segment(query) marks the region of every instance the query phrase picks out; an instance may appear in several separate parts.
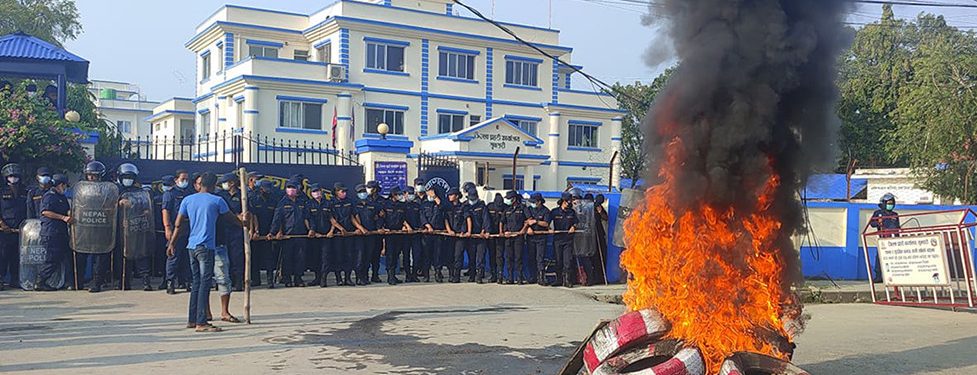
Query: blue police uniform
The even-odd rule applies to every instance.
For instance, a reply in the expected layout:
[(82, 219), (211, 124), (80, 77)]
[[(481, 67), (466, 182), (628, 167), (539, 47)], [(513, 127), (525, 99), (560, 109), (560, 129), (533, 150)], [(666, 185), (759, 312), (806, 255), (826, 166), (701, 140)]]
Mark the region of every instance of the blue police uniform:
[[(500, 266), (504, 260), (503, 257), (504, 251), (505, 239), (496, 237), (492, 237), (487, 241), (487, 245), (489, 261), (489, 266), (488, 270), (490, 278), (489, 282), (495, 282), (502, 283), (503, 279), (500, 275), (502, 271)], [(489, 217), (489, 222), (488, 233), (492, 235), (497, 235), (501, 233), (500, 227), (504, 216), (505, 207), (501, 194), (496, 194), (495, 199), (486, 205)]]
[[(271, 227), (271, 233), (302, 236), (307, 235), (310, 229), (308, 220), (309, 216), (307, 201), (301, 197), (291, 198), (287, 196), (282, 197), (276, 208)], [(307, 238), (292, 238), (282, 241), (282, 273), (287, 287), (293, 286), (304, 286), (303, 276), (305, 269), (305, 249), (307, 245)]]
[[(424, 264), (423, 255), (423, 235), (419, 234), (412, 234), (405, 237), (403, 249), (403, 260), (402, 265), (404, 270), (407, 275), (406, 282), (418, 282), (418, 271), (421, 271)], [(405, 202), (406, 221), (412, 229), (419, 230), (423, 228), (421, 221), (421, 204), (415, 201)]]
[[(572, 233), (558, 233), (553, 236), (553, 242), (554, 250), (557, 260), (558, 267), (562, 272), (562, 278), (564, 286), (570, 287), (574, 268), (574, 246)], [(552, 210), (550, 217), (552, 229), (556, 231), (567, 231), (574, 227), (577, 222), (577, 218), (576, 213), (572, 207), (565, 209), (558, 207)]]
[[(525, 283), (523, 272), (522, 252), (524, 245), (524, 237), (522, 234), (527, 217), (527, 211), (525, 206), (518, 200), (514, 200), (510, 206), (504, 211), (503, 226), (504, 231), (508, 234), (521, 234), (510, 237), (507, 237), (505, 243), (505, 256), (504, 262), (508, 272), (508, 283), (512, 284), (517, 282), (521, 284)], [(513, 195), (509, 195), (513, 199), (517, 199)], [(501, 269), (503, 264), (499, 264)]]
[[(239, 291), (243, 289), (244, 267), (244, 233), (240, 226), (223, 220), (219, 220), (219, 230), (224, 245), (228, 252), (228, 256), (230, 264), (230, 277), (234, 289)], [(236, 216), (241, 214), (243, 209), (243, 204), (240, 189), (236, 189), (233, 194), (229, 191), (225, 190), (220, 191), (217, 195), (221, 197), (227, 204), (231, 212)]]
[[(47, 280), (54, 274), (57, 269), (65, 266), (65, 261), (70, 252), (68, 224), (63, 221), (41, 216), (40, 242), (46, 250), (46, 257), (45, 262), (38, 276), (37, 284), (40, 289), (47, 285)], [(67, 197), (53, 189), (49, 189), (42, 198), (39, 208), (39, 212), (49, 211), (61, 215), (67, 215), (70, 209)]]
[[(395, 285), (401, 281), (395, 277), (398, 260), (404, 250), (406, 241), (408, 236), (401, 234), (388, 234), (384, 236), (384, 242), (386, 251), (385, 256), (385, 261), (388, 284)], [(383, 224), (385, 229), (393, 231), (402, 231), (406, 222), (407, 212), (407, 203), (396, 201), (396, 196), (400, 191), (394, 190), (391, 194), (391, 199), (384, 204), (383, 211)], [(405, 258), (410, 255), (404, 255)]]
[[(322, 287), (327, 286), (326, 279), (329, 272), (336, 272), (337, 284), (340, 282), (339, 270), (335, 268), (333, 245), (333, 239), (327, 238), (310, 239), (307, 249), (307, 262), (316, 274), (314, 284), (318, 283)], [(325, 235), (329, 233), (331, 229), (332, 209), (330, 200), (322, 196), (319, 200), (314, 198), (309, 200), (310, 224), (313, 230), (318, 234)], [(309, 257), (308, 254), (314, 254)]]
[[(901, 228), (900, 220), (897, 212), (883, 208), (874, 211), (869, 221), (869, 225), (879, 231), (879, 238), (892, 237), (895, 232)], [(880, 256), (877, 254), (875, 258), (875, 265), (873, 281), (878, 283), (883, 281), (883, 277), (881, 269), (881, 263)]]
[[(471, 233), (471, 229), (469, 224), (470, 216), (469, 207), (460, 202), (460, 199), (450, 204), (446, 212), (446, 218), (451, 230), (457, 234)], [(463, 265), (465, 249), (467, 243), (466, 238), (456, 237), (448, 239), (452, 242), (453, 256), (453, 263), (449, 270), (451, 274), (449, 282), (456, 283), (460, 282), (461, 273), (461, 269)]]
[[(432, 234), (425, 234), (422, 239), (423, 247), (421, 263), (421, 267), (425, 282), (430, 282), (430, 269), (432, 265), (435, 270), (435, 278), (437, 282), (442, 282), (443, 278), (441, 271), (442, 267), (446, 266), (448, 259), (443, 256), (445, 250), (450, 244), (447, 238), (440, 235)], [(426, 229), (436, 231), (445, 231), (444, 205), (430, 200), (424, 200), (420, 205), (420, 219), (422, 226)]]
[(27, 200), (28, 204), (27, 209), (27, 218), (32, 218), (36, 219), (39, 218), (41, 213), (40, 206), (42, 199), (45, 194), (50, 188), (50, 186), (33, 185), (27, 188)]
[[(380, 243), (378, 235), (365, 235), (356, 237), (358, 251), (356, 272), (357, 283), (361, 285), (365, 285), (372, 281), (378, 280)], [(380, 215), (382, 208), (381, 202), (376, 199), (367, 198), (366, 200), (361, 200), (356, 203), (354, 210), (354, 216), (367, 232), (373, 232), (379, 230), (382, 224), (382, 219)], [(372, 280), (367, 277), (369, 268), (373, 267), (373, 276)]]
[[(153, 276), (163, 276), (165, 271), (166, 247), (166, 242), (162, 217), (163, 193), (154, 189), (151, 193), (152, 198), (154, 221), (156, 231), (155, 236), (155, 248), (153, 252), (151, 268)], [(165, 288), (165, 284), (159, 288)]]
[[(530, 274), (530, 283), (537, 282), (542, 286), (545, 282), (545, 276), (544, 278), (547, 240), (547, 235), (534, 235), (527, 236), (527, 240), (529, 252), (528, 256), (530, 260), (535, 259), (535, 272)], [(527, 219), (535, 219), (536, 223), (528, 227), (535, 232), (544, 232), (549, 230), (550, 215), (550, 211), (543, 203), (538, 193), (533, 195), (540, 200), (535, 201), (536, 207), (526, 207)]]
[[(353, 233), (356, 229), (353, 222), (355, 202), (348, 196), (342, 200), (337, 196), (333, 198), (332, 207), (332, 214), (335, 221), (334, 226), (337, 237), (333, 238), (333, 247), (337, 256), (336, 259), (337, 268), (342, 272), (342, 285), (347, 286), (354, 286), (352, 279), (352, 271), (358, 267), (358, 246), (357, 239), (353, 237), (343, 237), (340, 233)], [(343, 186), (342, 190), (346, 190)]]
[[(124, 266), (126, 267), (124, 284), (126, 289), (131, 288), (131, 280), (134, 278), (144, 280), (144, 288), (151, 290), (149, 287), (149, 276), (151, 259), (150, 255), (145, 257), (130, 259), (126, 258)], [(122, 260), (124, 255), (124, 239), (122, 212), (121, 207), (117, 214), (118, 233), (115, 251), (117, 259)], [(128, 187), (117, 185), (119, 189), (120, 203), (122, 194), (140, 192), (144, 190), (140, 187), (132, 186)], [(120, 268), (124, 265), (119, 264)]]
[[(189, 268), (190, 266), (189, 251), (182, 251), (188, 247), (189, 231), (183, 231), (183, 234), (175, 238), (169, 238), (168, 241), (175, 241), (175, 250), (174, 255), (167, 258), (166, 263), (166, 273), (165, 277), (168, 282), (182, 287), (186, 286), (189, 280), (190, 272)], [(181, 188), (175, 186), (173, 189), (168, 192), (164, 193), (162, 200), (162, 209), (168, 213), (168, 223), (163, 223), (171, 229), (171, 233), (175, 229), (175, 224), (176, 220), (179, 215), (179, 208), (184, 198), (194, 193), (191, 187)]]
[[(476, 281), (482, 284), (485, 271), (485, 259), (487, 248), (487, 238), (472, 238), (467, 239), (467, 246), (469, 277), (469, 282)], [(472, 204), (473, 200), (469, 197), (469, 214), (471, 218), (471, 232), (473, 235), (490, 232), (491, 222), (489, 211), (484, 201), (480, 200)]]
[(0, 188), (0, 220), (11, 230), (6, 232), (0, 232), (0, 291), (4, 284), (19, 285), (19, 235), (12, 230), (18, 229), (27, 217), (28, 207), (27, 195), (21, 183), (12, 185), (2, 180)]
[[(271, 234), (271, 226), (277, 206), (279, 200), (273, 194), (270, 181), (262, 181), (259, 189), (255, 189), (255, 194), (248, 196), (249, 202), (249, 212), (253, 214), (256, 222), (256, 235), (260, 237), (266, 237)], [(261, 280), (260, 273), (261, 269), (265, 269), (269, 287), (273, 288), (275, 284), (275, 273), (278, 261), (278, 257), (272, 241), (253, 241), (252, 246), (252, 254), (255, 261), (251, 269), (252, 286), (261, 286)]]

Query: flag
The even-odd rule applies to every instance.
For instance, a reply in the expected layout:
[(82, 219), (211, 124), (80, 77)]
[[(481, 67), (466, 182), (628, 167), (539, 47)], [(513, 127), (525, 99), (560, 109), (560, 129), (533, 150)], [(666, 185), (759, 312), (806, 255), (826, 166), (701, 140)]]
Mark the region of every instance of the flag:
[(338, 117), (336, 108), (334, 106), (334, 115), (332, 119), (332, 147), (335, 149), (337, 146), (337, 137), (336, 133), (338, 124)]

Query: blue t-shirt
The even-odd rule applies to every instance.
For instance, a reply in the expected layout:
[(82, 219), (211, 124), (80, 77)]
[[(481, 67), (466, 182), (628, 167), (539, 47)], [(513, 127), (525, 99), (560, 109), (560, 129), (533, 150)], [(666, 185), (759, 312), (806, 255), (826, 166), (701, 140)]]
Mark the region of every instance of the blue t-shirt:
[(216, 249), (216, 226), (218, 218), (222, 215), (230, 212), (228, 205), (222, 198), (216, 195), (208, 193), (196, 193), (183, 199), (179, 208), (179, 215), (188, 217), (190, 226), (190, 234), (187, 249), (193, 249), (200, 245), (202, 245), (209, 249)]

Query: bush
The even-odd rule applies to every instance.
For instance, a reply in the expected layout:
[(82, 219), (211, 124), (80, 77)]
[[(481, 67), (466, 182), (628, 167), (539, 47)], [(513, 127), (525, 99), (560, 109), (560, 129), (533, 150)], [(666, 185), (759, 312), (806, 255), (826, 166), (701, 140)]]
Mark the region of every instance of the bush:
[(40, 84), (36, 95), (28, 95), (27, 86), (36, 83), (29, 80), (24, 80), (13, 86), (11, 91), (0, 89), (0, 158), (5, 162), (15, 162), (30, 166), (46, 166), (60, 172), (79, 172), (88, 158), (80, 142), (83, 136), (73, 130), (82, 124), (72, 124), (63, 119), (54, 106), (42, 95), (44, 87)]

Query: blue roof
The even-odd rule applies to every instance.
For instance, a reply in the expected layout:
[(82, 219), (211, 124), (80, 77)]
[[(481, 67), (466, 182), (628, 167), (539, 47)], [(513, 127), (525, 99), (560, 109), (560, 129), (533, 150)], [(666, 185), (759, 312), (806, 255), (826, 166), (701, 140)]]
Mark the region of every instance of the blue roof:
[(802, 198), (806, 200), (845, 200), (855, 196), (867, 187), (867, 179), (851, 178), (851, 196), (846, 197), (847, 189), (846, 174), (817, 174), (809, 177)]
[(80, 57), (40, 39), (23, 33), (18, 32), (0, 37), (0, 58), (14, 58), (37, 59), (62, 61), (73, 62), (88, 62)]

